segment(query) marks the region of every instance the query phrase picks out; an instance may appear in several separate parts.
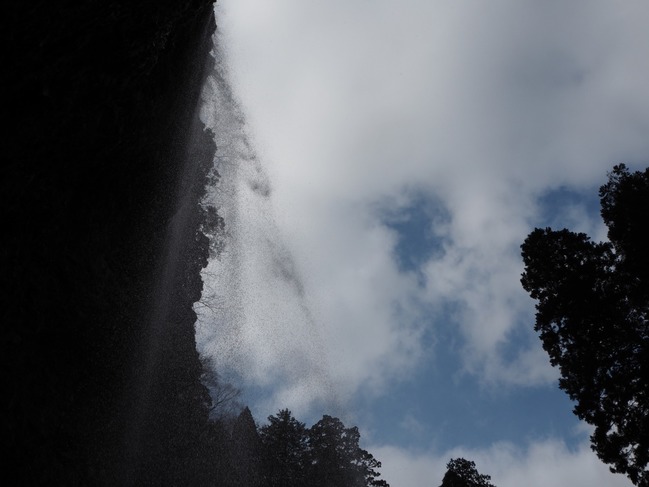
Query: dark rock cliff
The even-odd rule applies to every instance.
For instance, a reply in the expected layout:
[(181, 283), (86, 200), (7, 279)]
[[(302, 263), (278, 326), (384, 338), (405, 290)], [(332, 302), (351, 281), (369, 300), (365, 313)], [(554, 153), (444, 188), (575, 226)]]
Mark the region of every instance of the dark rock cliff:
[(1, 195), (3, 219), (2, 272), (3, 293), (2, 320), (3, 403), (2, 435), (9, 452), (5, 460), (20, 485), (201, 485), (207, 482), (198, 477), (210, 399), (200, 381), (201, 367), (195, 347), (193, 302), (201, 295), (200, 269), (206, 263), (208, 242), (199, 230), (203, 215), (198, 203), (215, 149), (211, 136), (202, 129), (195, 110), (204, 74), (210, 67), (208, 54), (215, 25), (211, 0), (108, 1), (88, 0), (83, 2), (16, 2), (5, 10), (2, 28), (5, 136)]

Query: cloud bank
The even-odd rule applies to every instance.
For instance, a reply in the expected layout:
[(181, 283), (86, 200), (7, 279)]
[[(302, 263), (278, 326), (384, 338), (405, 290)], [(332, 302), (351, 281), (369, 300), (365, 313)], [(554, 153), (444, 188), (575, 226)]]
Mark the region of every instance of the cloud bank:
[(439, 485), (446, 471), (446, 463), (452, 458), (463, 457), (474, 461), (479, 472), (491, 476), (491, 482), (499, 487), (518, 487), (522, 485), (533, 487), (560, 486), (581, 487), (632, 487), (631, 482), (624, 476), (611, 473), (605, 465), (598, 460), (585, 443), (573, 450), (568, 449), (562, 441), (554, 439), (529, 443), (527, 447), (522, 449), (509, 443), (499, 443), (483, 450), (456, 449), (440, 453), (432, 451), (416, 453), (392, 446), (375, 446), (371, 448), (372, 453), (383, 462), (382, 477), (392, 485), (402, 487), (420, 487), (426, 485)]

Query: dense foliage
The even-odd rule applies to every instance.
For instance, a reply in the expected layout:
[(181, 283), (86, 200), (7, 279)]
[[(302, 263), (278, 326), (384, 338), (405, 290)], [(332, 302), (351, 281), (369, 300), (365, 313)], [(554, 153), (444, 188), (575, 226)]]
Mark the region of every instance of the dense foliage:
[(386, 481), (382, 480), (378, 471), (381, 465), (371, 454), (359, 446), (360, 434), (357, 427), (346, 428), (340, 419), (325, 415), (310, 428), (295, 419), (289, 410), (280, 410), (277, 415), (268, 417), (268, 423), (259, 430), (263, 454), (264, 477), (268, 487), (312, 486), (317, 487), (389, 487)]
[(600, 188), (601, 213), (608, 230), (609, 242), (595, 243), (584, 233), (575, 233), (568, 230), (536, 229), (528, 236), (522, 247), (525, 269), (522, 279), (523, 286), (537, 302), (536, 327), (552, 365), (559, 367), (561, 373), (560, 386), (576, 403), (574, 411), (577, 416), (595, 427), (591, 440), (594, 451), (615, 472), (624, 473), (637, 485), (649, 485), (649, 299), (649, 171), (630, 173), (624, 165), (617, 165), (610, 174), (608, 182)]
[(340, 420), (326, 415), (309, 429), (286, 409), (279, 411), (277, 415), (268, 417), (269, 423), (259, 428), (247, 406), (235, 418), (221, 418), (210, 422), (211, 436), (209, 447), (203, 455), (203, 460), (209, 463), (209, 468), (203, 472), (214, 475), (203, 485), (218, 485), (224, 487), (308, 487), (315, 486), (338, 487), (389, 487), (389, 483), (379, 479), (381, 463), (359, 445), (360, 436), (356, 427), (346, 428)]
[(475, 462), (467, 460), (463, 458), (450, 459), (447, 465), (447, 471), (444, 476), (440, 487), (496, 487), (490, 483), (491, 477), (488, 475), (480, 474), (477, 470)]

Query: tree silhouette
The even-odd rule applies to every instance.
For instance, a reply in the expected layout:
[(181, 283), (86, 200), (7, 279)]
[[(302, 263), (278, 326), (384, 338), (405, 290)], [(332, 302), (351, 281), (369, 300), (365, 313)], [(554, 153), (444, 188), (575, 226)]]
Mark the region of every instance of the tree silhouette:
[(609, 182), (600, 188), (601, 213), (608, 230), (609, 242), (593, 243), (587, 235), (566, 230), (535, 229), (521, 245), (525, 268), (521, 281), (524, 288), (538, 301), (535, 327), (553, 366), (558, 366), (561, 373), (560, 386), (576, 404), (574, 412), (579, 418), (596, 427), (591, 439), (593, 449), (613, 472), (625, 473), (636, 485), (649, 486), (649, 434), (649, 263), (647, 229), (649, 210), (649, 171), (630, 173), (624, 165), (617, 165), (609, 175)]
[(310, 461), (309, 470), (310, 485), (316, 487), (364, 487), (368, 486), (389, 487), (386, 481), (377, 479), (380, 475), (376, 469), (381, 467), (381, 463), (376, 460), (373, 456), (359, 447), (360, 434), (357, 427), (346, 428), (340, 419), (325, 415), (322, 419), (312, 426), (309, 432)]
[(269, 487), (294, 487), (305, 485), (305, 481), (308, 447), (307, 429), (304, 424), (296, 420), (288, 409), (279, 410), (277, 416), (268, 416), (269, 424), (261, 427), (260, 436), (263, 447), (263, 459), (264, 469)]
[(496, 487), (490, 482), (491, 476), (481, 474), (476, 470), (475, 462), (467, 460), (463, 458), (451, 459), (447, 464), (447, 471), (444, 476), (442, 483), (440, 487)]
[(255, 421), (248, 407), (245, 407), (234, 423), (232, 433), (232, 442), (231, 446), (232, 460), (237, 480), (233, 484), (238, 487), (255, 487), (263, 485), (261, 459), (261, 442)]

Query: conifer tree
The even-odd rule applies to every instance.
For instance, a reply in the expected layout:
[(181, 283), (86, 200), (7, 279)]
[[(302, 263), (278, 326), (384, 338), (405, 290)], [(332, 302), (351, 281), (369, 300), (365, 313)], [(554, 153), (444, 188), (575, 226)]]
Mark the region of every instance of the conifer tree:
[(538, 300), (535, 329), (539, 334), (552, 365), (559, 367), (561, 374), (559, 385), (576, 404), (573, 411), (577, 416), (595, 427), (591, 440), (593, 449), (601, 460), (610, 465), (611, 471), (626, 474), (635, 485), (649, 487), (649, 294), (649, 171), (630, 173), (624, 165), (617, 165), (609, 175), (609, 181), (600, 188), (601, 214), (608, 229), (608, 242), (593, 243), (587, 235), (566, 230), (535, 229), (521, 246), (525, 269), (521, 282), (532, 298)]

